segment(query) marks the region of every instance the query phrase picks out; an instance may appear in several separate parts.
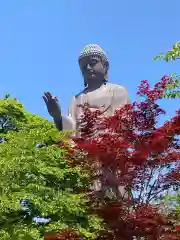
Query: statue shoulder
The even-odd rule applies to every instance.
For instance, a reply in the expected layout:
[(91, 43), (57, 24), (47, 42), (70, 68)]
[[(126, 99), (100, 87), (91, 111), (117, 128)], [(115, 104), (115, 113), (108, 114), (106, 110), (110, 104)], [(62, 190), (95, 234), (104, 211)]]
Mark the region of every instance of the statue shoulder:
[(112, 83), (108, 84), (110, 89), (112, 90), (114, 94), (114, 98), (118, 101), (121, 101), (122, 98), (126, 103), (130, 103), (130, 101), (127, 88), (123, 86), (116, 84), (110, 84)]
[(79, 93), (74, 96), (75, 100), (76, 99), (84, 93), (86, 89), (83, 90), (79, 92)]
[(121, 85), (111, 83), (107, 83), (107, 86), (113, 90), (122, 91), (123, 92), (127, 92), (127, 88)]

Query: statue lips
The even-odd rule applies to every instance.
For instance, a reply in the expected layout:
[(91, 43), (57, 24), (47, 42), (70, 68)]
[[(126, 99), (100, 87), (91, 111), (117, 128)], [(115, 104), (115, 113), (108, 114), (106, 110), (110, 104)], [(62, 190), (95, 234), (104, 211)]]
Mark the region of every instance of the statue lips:
[(95, 72), (93, 71), (87, 71), (86, 74), (88, 77), (94, 77), (95, 76)]

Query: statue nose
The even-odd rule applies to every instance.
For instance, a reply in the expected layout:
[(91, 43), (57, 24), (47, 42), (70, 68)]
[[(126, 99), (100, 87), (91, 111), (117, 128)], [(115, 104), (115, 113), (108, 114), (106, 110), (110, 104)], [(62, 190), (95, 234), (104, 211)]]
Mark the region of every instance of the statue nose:
[(92, 69), (90, 65), (91, 64), (87, 64), (87, 70), (91, 70)]

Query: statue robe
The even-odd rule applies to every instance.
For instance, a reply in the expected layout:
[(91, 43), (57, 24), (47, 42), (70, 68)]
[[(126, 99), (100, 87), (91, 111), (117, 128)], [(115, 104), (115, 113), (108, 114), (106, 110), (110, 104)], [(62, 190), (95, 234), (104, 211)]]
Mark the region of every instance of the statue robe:
[[(71, 105), (70, 105), (68, 117), (63, 117), (63, 130), (75, 130), (75, 133), (78, 137), (79, 133), (79, 127), (78, 120), (82, 113), (82, 108), (78, 107), (79, 103), (81, 105), (87, 103), (92, 111), (98, 109), (103, 111), (105, 116), (112, 116), (116, 110), (122, 107), (126, 104), (129, 103), (129, 99), (127, 89), (122, 86), (110, 83), (106, 83), (108, 84), (104, 84), (99, 88), (90, 92), (87, 88), (82, 92), (76, 96), (74, 96)], [(111, 189), (110, 191), (114, 193), (118, 197), (124, 195), (124, 186), (103, 186), (100, 180), (94, 183), (92, 188), (97, 191), (106, 191), (107, 189)], [(110, 177), (116, 178), (117, 172), (111, 169), (103, 168), (102, 166), (101, 170), (102, 176), (106, 177)]]
[(92, 91), (88, 91), (88, 89), (85, 89), (84, 91), (77, 95), (73, 97), (72, 102), (69, 108), (68, 116), (66, 117), (63, 116), (62, 123), (63, 121), (63, 130), (74, 130), (78, 133), (78, 120), (82, 113), (82, 109), (77, 106), (79, 105), (83, 105), (86, 103), (88, 103), (92, 111), (98, 109), (100, 109), (104, 111), (104, 115), (107, 116), (111, 116), (114, 114), (115, 110), (120, 108), (129, 102), (128, 94), (127, 89), (119, 85), (108, 83), (107, 84), (103, 84), (100, 88), (97, 89)]

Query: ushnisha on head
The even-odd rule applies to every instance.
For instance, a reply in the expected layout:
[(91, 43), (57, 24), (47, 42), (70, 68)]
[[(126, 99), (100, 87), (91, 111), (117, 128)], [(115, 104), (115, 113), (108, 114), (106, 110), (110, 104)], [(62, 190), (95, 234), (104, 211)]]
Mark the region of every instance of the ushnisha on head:
[(82, 50), (78, 59), (79, 65), (83, 75), (84, 79), (84, 86), (86, 87), (91, 83), (94, 81), (102, 81), (106, 83), (108, 80), (108, 73), (109, 65), (108, 58), (106, 54), (102, 48), (99, 45), (95, 44), (89, 44), (84, 46), (83, 50)]

